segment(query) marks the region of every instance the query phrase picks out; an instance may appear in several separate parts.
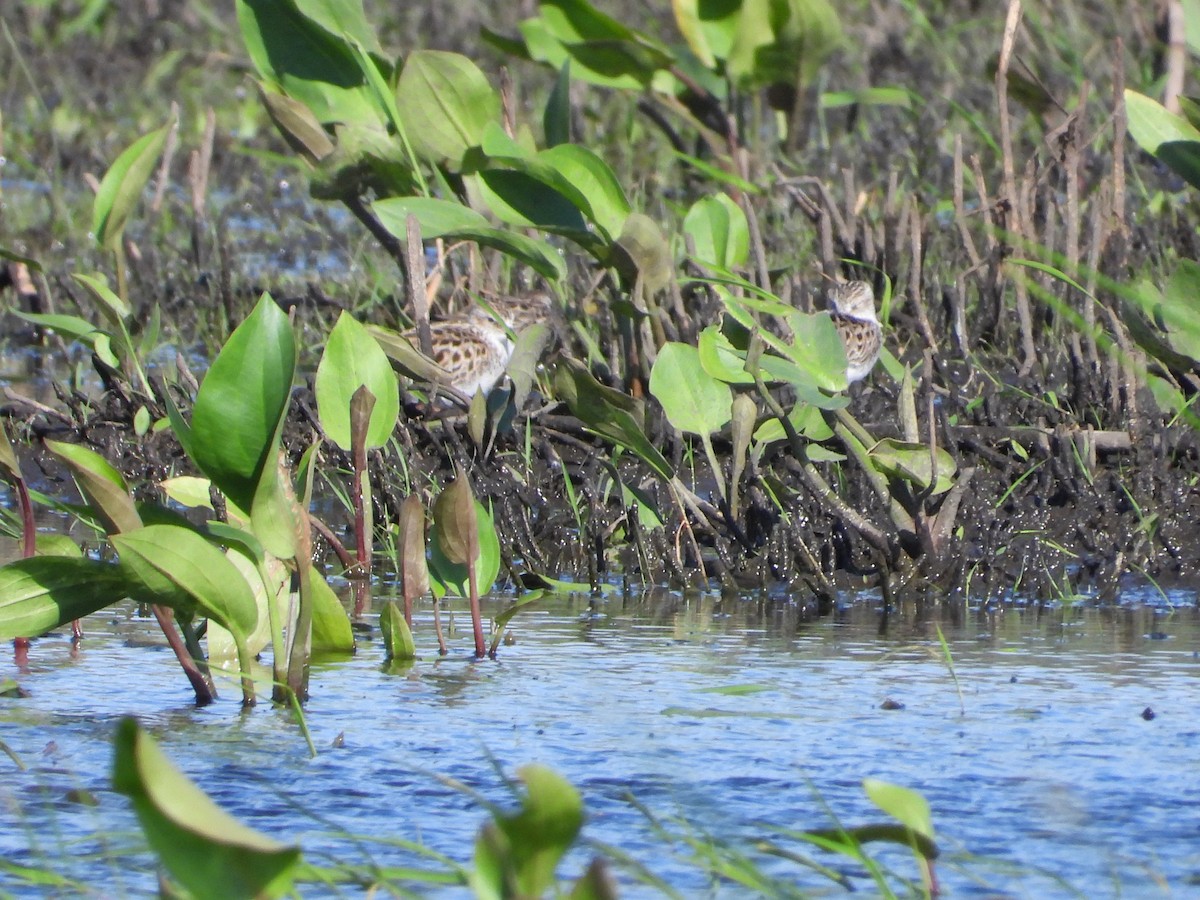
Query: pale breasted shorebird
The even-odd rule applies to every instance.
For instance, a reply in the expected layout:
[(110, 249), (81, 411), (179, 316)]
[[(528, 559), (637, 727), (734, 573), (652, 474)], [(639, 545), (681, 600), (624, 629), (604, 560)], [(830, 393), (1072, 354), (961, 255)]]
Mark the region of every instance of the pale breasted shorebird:
[(866, 281), (851, 281), (834, 285), (828, 295), (830, 313), (843, 343), (847, 360), (846, 380), (852, 384), (866, 377), (874, 366), (879, 356), (882, 344), (882, 329), (876, 313), (873, 289)]
[[(548, 295), (539, 293), (525, 296), (492, 295), (487, 301), (495, 317), (481, 306), (474, 306), (469, 312), (444, 320), (430, 323), (433, 359), (448, 375), (446, 385), (468, 398), (478, 392), (489, 393), (504, 374), (515, 348), (514, 336), (530, 326), (550, 319), (555, 311), (553, 299)], [(414, 347), (420, 347), (416, 329), (403, 333)]]

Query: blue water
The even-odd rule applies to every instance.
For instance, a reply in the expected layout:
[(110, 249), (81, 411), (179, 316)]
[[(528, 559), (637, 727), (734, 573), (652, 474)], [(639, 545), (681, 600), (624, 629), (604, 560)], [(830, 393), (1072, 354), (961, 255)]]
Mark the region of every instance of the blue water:
[[(424, 658), (403, 674), (386, 674), (377, 629), (361, 636), (356, 657), (315, 666), (307, 715), (319, 752), (313, 759), (288, 714), (264, 705), (244, 713), (230, 684), (217, 704), (198, 711), (172, 657), (131, 610), (91, 618), (85, 645), (74, 657), (65, 634), (37, 641), (27, 673), (0, 662), (0, 678), (15, 677), (30, 697), (0, 700), (0, 739), (30, 767), (23, 773), (0, 755), (0, 858), (78, 877), (100, 896), (152, 895), (156, 884), (127, 801), (108, 790), (112, 729), (121, 715), (136, 714), (178, 764), (233, 813), (276, 838), (300, 843), (310, 861), (438, 866), (371, 838), (415, 840), (466, 865), (485, 812), (476, 797), (445, 782), (451, 778), (494, 802), (512, 805), (502, 778), (530, 761), (550, 765), (581, 790), (588, 812), (584, 844), (563, 863), (560, 875), (577, 876), (600, 844), (613, 846), (685, 896), (755, 896), (761, 892), (714, 880), (629, 801), (630, 794), (674, 834), (711, 839), (750, 855), (776, 886), (829, 890), (829, 882), (795, 863), (755, 853), (754, 842), (765, 837), (842, 870), (870, 894), (874, 889), (855, 866), (787, 838), (778, 831), (885, 821), (861, 791), (863, 777), (883, 778), (918, 790), (928, 797), (943, 854), (936, 868), (947, 897), (1162, 897), (1200, 892), (1200, 619), (1193, 594), (1174, 594), (1171, 602), (1110, 609), (904, 609), (892, 614), (881, 634), (881, 611), (869, 598), (807, 624), (786, 603), (657, 595), (635, 599), (556, 598), (513, 619), (514, 640), (495, 661), (471, 662), (469, 627), (460, 608), (448, 658), (437, 660), (426, 608), (416, 628)], [(899, 878), (918, 879), (908, 851), (870, 848)], [(617, 865), (623, 896), (662, 895)], [(962, 700), (939, 649), (934, 623), (940, 622), (952, 652)], [(42, 892), (0, 872), (0, 889), (41, 897)], [(70, 801), (73, 788), (95, 795), (97, 807)], [(326, 896), (328, 887), (304, 888), (303, 896)]]

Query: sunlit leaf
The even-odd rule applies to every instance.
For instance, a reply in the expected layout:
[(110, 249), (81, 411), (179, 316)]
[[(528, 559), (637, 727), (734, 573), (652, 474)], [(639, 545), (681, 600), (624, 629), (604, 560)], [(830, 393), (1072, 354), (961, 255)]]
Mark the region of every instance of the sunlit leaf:
[(500, 101), (480, 69), (468, 58), (459, 54), (434, 50), (416, 50), (407, 57), (396, 90), (396, 104), (407, 134), (416, 153), (431, 162), (458, 166), (469, 149), (479, 144), (486, 125), (499, 117)]
[(345, 608), (325, 578), (315, 566), (307, 566), (306, 570), (310, 588), (308, 596), (312, 603), (311, 646), (312, 651), (353, 653), (356, 645), (350, 620)]
[(59, 556), (37, 556), (12, 562), (0, 567), (0, 639), (5, 641), (20, 637), (34, 637), (68, 622), (78, 619), (125, 599), (129, 593), (124, 580), (116, 566), (88, 558)]
[(242, 824), (218, 807), (199, 787), (176, 768), (149, 735), (130, 717), (118, 725), (113, 774), (113, 789), (131, 799), (147, 840), (169, 873), (197, 900), (234, 900), (278, 896), (290, 890), (301, 856), (296, 846), (285, 845)]
[(731, 420), (732, 392), (727, 384), (714, 378), (706, 372), (701, 364), (698, 350), (689, 344), (668, 341), (660, 350), (651, 373), (649, 385), (650, 392), (659, 402), (672, 425), (682, 431), (699, 435), (709, 435), (718, 431)]
[(1124, 95), (1130, 133), (1142, 149), (1161, 160), (1182, 177), (1194, 188), (1200, 188), (1200, 129), (1193, 125), (1183, 116), (1171, 113), (1155, 100), (1127, 88)]
[(387, 659), (409, 660), (416, 657), (414, 640), (403, 613), (395, 602), (388, 602), (380, 613), (379, 624)]
[(142, 521), (122, 476), (111, 464), (97, 453), (79, 445), (56, 441), (46, 441), (47, 448), (66, 463), (94, 511), (104, 523), (106, 530), (110, 533), (134, 531), (142, 526)]
[(120, 154), (102, 179), (93, 204), (92, 231), (103, 250), (119, 251), (124, 229), (156, 165), (171, 126), (167, 125), (141, 137)]
[[(236, 566), (216, 547), (196, 532), (183, 527), (167, 525), (152, 525), (127, 533), (113, 535), (110, 539), (120, 555), (123, 568), (152, 590), (159, 591), (164, 578), (179, 591), (190, 597), (205, 614), (214, 618), (236, 636), (243, 638), (254, 631), (258, 620), (258, 608), (251, 588)], [(165, 595), (160, 602), (167, 603), (171, 598)]]
[(194, 405), (187, 449), (201, 470), (242, 509), (250, 509), (265, 466), (276, 467), (277, 432), (289, 404), (297, 353), (292, 328), (286, 314), (265, 293), (249, 317), (232, 333), (205, 376)]
[(321, 424), (326, 434), (345, 451), (351, 450), (350, 402), (356, 391), (364, 386), (375, 396), (375, 404), (370, 415), (365, 444), (368, 450), (384, 446), (390, 438), (399, 414), (399, 397), (397, 380), (387, 357), (371, 334), (349, 314), (343, 311), (329, 336), (316, 373), (314, 387)]
[(863, 781), (864, 790), (873, 803), (883, 811), (914, 831), (931, 839), (935, 837), (930, 808), (927, 800), (919, 793), (911, 789), (879, 780), (868, 778)]
[[(492, 822), (482, 829), (476, 844), (476, 863), (484, 862), (484, 871), (501, 872), (500, 884), (513, 886), (520, 897), (540, 897), (555, 884), (555, 870), (560, 860), (577, 838), (583, 822), (582, 798), (571, 784), (548, 767), (536, 764), (523, 767), (517, 774), (527, 787), (520, 811), (510, 814), (496, 813)], [(487, 888), (476, 883), (476, 890)]]
[(684, 231), (693, 238), (696, 259), (704, 264), (728, 268), (743, 266), (748, 258), (749, 250), (749, 231), (745, 214), (739, 205), (725, 194), (722, 193), (702, 198), (689, 209), (683, 223)]

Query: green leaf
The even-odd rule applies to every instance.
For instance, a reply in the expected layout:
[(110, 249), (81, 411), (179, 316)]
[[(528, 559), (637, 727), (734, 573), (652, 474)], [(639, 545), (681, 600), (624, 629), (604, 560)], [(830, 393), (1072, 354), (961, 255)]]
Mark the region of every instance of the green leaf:
[(266, 466), (277, 467), (277, 432), (288, 408), (296, 360), (295, 340), (289, 319), (268, 294), (264, 294), (249, 317), (232, 333), (203, 380), (194, 405), (190, 433), (184, 445), (202, 471), (243, 510), (251, 510), (254, 496)]
[(661, 229), (653, 219), (640, 213), (632, 213), (625, 218), (617, 244), (627, 257), (629, 265), (623, 266), (617, 261), (622, 275), (632, 284), (635, 276), (641, 274), (646, 291), (653, 293), (669, 285), (674, 269), (674, 263), (670, 249)]
[(1153, 99), (1126, 88), (1125, 97), (1129, 132), (1142, 149), (1158, 158), (1195, 188), (1200, 188), (1200, 130), (1191, 124), (1185, 117), (1171, 113)]
[(582, 198), (585, 205), (581, 207), (584, 213), (610, 240), (621, 233), (631, 208), (622, 186), (610, 167), (598, 156), (586, 147), (573, 144), (561, 144), (537, 154), (538, 161), (548, 164), (564, 178)]
[(631, 450), (662, 478), (669, 481), (675, 476), (671, 466), (644, 433), (644, 409), (640, 401), (598, 383), (581, 363), (568, 357), (562, 357), (555, 370), (554, 381), (556, 394), (567, 403), (573, 414), (581, 420), (587, 428), (607, 439)]
[(727, 384), (714, 378), (703, 369), (698, 349), (685, 343), (668, 342), (660, 349), (652, 370), (649, 385), (650, 392), (659, 402), (672, 425), (681, 431), (706, 436), (718, 431), (731, 420), (732, 392)]
[(673, 0), (672, 4), (677, 25), (692, 51), (700, 62), (709, 69), (716, 68), (718, 60), (725, 60), (733, 45), (743, 4), (742, 0)]
[(311, 650), (316, 651), (354, 653), (355, 641), (349, 617), (337, 595), (316, 566), (307, 566), (310, 590), (309, 597), (312, 601), (312, 629)]
[[(929, 487), (933, 475), (930, 448), (924, 444), (907, 442), (889, 438), (880, 441), (868, 451), (873, 466), (887, 476), (908, 481), (923, 490)], [(954, 459), (944, 448), (937, 448), (937, 479), (932, 493), (939, 494), (950, 489), (957, 468)]]
[(868, 778), (863, 781), (863, 787), (869, 798), (879, 809), (896, 819), (911, 830), (932, 840), (935, 836), (929, 804), (921, 794), (908, 788), (875, 779)]
[(119, 155), (102, 179), (93, 204), (92, 232), (103, 249), (115, 252), (120, 250), (124, 229), (154, 169), (171, 125), (166, 125), (138, 139)]
[(102, 312), (114, 327), (118, 327), (133, 314), (128, 304), (114, 292), (109, 287), (103, 276), (91, 276), (78, 273), (74, 273), (72, 277), (86, 288), (98, 304)]
[[(307, 106), (318, 121), (326, 125), (337, 122), (381, 127), (387, 119), (367, 86), (355, 54), (340, 32), (333, 34), (301, 10), (296, 0), (236, 0), (237, 17), (248, 55), (259, 74), (280, 87), (285, 94)], [(342, 4), (342, 11), (352, 9)]]
[(793, 334), (793, 341), (782, 348), (788, 360), (795, 365), (800, 375), (795, 382), (806, 382), (822, 389), (833, 392), (844, 391), (847, 386), (845, 349), (832, 318), (827, 314), (793, 312), (785, 318)]
[(394, 601), (389, 601), (380, 614), (379, 624), (385, 648), (387, 659), (409, 660), (414, 659), (416, 655), (413, 637), (402, 612)]
[[(438, 597), (448, 592), (460, 597), (469, 597), (468, 569), (465, 563), (465, 536), (459, 531), (452, 533), (451, 527), (437, 527), (442, 520), (435, 508), (435, 526), (429, 546), (429, 565), (433, 591)], [(483, 595), (491, 589), (500, 570), (501, 560), (499, 542), (491, 515), (478, 501), (473, 501), (474, 516), (477, 528), (476, 583), (479, 595)], [(454, 519), (463, 519), (462, 509), (457, 509)]]
[[(258, 608), (250, 586), (235, 565), (216, 547), (196, 532), (184, 527), (169, 525), (151, 525), (129, 533), (113, 535), (110, 539), (120, 555), (122, 566), (151, 591), (159, 593), (164, 579), (176, 589), (191, 598), (205, 614), (215, 619), (240, 640), (254, 631), (258, 620)], [(157, 602), (169, 603), (169, 595)]]
[(522, 768), (517, 774), (527, 787), (521, 809), (513, 814), (494, 813), (494, 821), (482, 829), (476, 844), (476, 871), (472, 876), (473, 887), (484, 896), (490, 896), (490, 884), (478, 884), (475, 879), (486, 876), (488, 882), (511, 886), (515, 896), (536, 897), (544, 895), (555, 883), (555, 870), (560, 860), (577, 838), (583, 822), (582, 798), (571, 784), (548, 767), (535, 764)]
[(402, 240), (407, 240), (407, 217), (410, 212), (417, 217), (421, 227), (421, 238), (428, 241), (442, 236), (448, 240), (469, 240), (501, 251), (526, 264), (551, 281), (557, 281), (565, 277), (566, 269), (561, 254), (545, 243), (491, 226), (485, 217), (462, 204), (433, 198), (413, 197), (397, 197), (374, 202), (372, 208), (382, 225), (391, 233)]
[(317, 369), (314, 387), (321, 425), (327, 435), (344, 450), (351, 450), (350, 403), (359, 386), (365, 386), (375, 397), (376, 401), (369, 420), (365, 445), (367, 449), (376, 449), (385, 445), (390, 438), (399, 416), (399, 397), (397, 380), (386, 355), (371, 334), (347, 312), (343, 311), (329, 337)]
[(78, 316), (59, 314), (33, 314), (14, 309), (10, 311), (20, 318), (38, 326), (52, 331), (66, 338), (79, 341), (94, 349), (96, 337), (104, 334), (94, 324)]
[(125, 599), (130, 591), (116, 566), (88, 558), (74, 558), (63, 556), (38, 556), (17, 560), (0, 567), (0, 639), (5, 641), (20, 637), (34, 637), (68, 622), (78, 619)]
[(552, 148), (556, 146), (570, 143), (571, 137), (570, 59), (563, 62), (554, 86), (547, 100), (543, 115), (543, 128), (546, 146)]
[(208, 479), (195, 476), (177, 476), (160, 482), (159, 486), (170, 499), (187, 508), (204, 508), (213, 509), (210, 488), (211, 483)]
[(741, 207), (724, 193), (698, 200), (688, 211), (683, 224), (684, 231), (693, 238), (696, 259), (703, 264), (726, 268), (733, 268), (745, 265), (749, 254), (749, 232), (747, 220)]
[(295, 0), (295, 6), (299, 12), (334, 36), (345, 36), (357, 42), (371, 53), (382, 53), (381, 48), (374, 30), (367, 20), (361, 0)]
[(410, 54), (405, 62), (396, 90), (397, 107), (413, 149), (421, 157), (435, 164), (448, 163), (452, 169), (458, 168), (468, 150), (480, 144), (485, 126), (499, 117), (500, 101), (480, 69), (468, 58), (456, 53), (431, 50), (417, 50)]
[(123, 719), (117, 729), (112, 788), (130, 798), (147, 839), (172, 877), (197, 900), (234, 900), (278, 896), (290, 890), (301, 858), (299, 848), (279, 842), (242, 824), (217, 806), (195, 783), (178, 770), (148, 734), (141, 730), (133, 718)]
[(102, 520), (108, 533), (127, 532), (141, 528), (143, 523), (121, 474), (99, 454), (79, 445), (47, 440), (46, 447), (64, 462), (72, 473), (96, 515)]
[(842, 42), (841, 26), (836, 10), (828, 0), (744, 0), (726, 65), (727, 72), (739, 85), (750, 88), (778, 84), (800, 86), (810, 83), (828, 57)]
[[(282, 561), (274, 557), (265, 557), (261, 546), (251, 533), (219, 523), (209, 523), (210, 536), (229, 547), (224, 555), (237, 568), (252, 591), (257, 612), (257, 623), (254, 629), (242, 637), (248, 657), (256, 656), (272, 641), (271, 622), (283, 622), (286, 616), (289, 597), (290, 574)], [(238, 639), (214, 619), (207, 622), (206, 637), (210, 664), (232, 670), (238, 667)]]

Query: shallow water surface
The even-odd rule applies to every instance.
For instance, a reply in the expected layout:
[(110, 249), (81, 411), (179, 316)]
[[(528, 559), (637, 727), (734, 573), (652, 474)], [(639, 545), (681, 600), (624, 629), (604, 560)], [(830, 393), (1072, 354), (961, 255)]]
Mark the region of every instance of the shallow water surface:
[[(36, 641), (24, 673), (5, 659), (0, 678), (15, 677), (30, 696), (0, 699), (0, 738), (29, 768), (24, 773), (0, 756), (0, 858), (50, 869), (88, 882), (99, 895), (154, 893), (148, 858), (119, 861), (140, 843), (128, 803), (108, 788), (113, 725), (122, 714), (136, 714), (180, 766), (232, 812), (271, 835), (300, 842), (310, 859), (405, 865), (420, 860), (373, 838), (416, 840), (465, 864), (486, 813), (478, 799), (435, 776), (457, 781), (497, 803), (511, 802), (501, 777), (534, 760), (550, 765), (576, 785), (587, 804), (586, 839), (616, 848), (686, 896), (753, 896), (749, 888), (714, 881), (690, 859), (687, 848), (656, 833), (647, 810), (671, 831), (739, 848), (779, 884), (829, 890), (829, 883), (796, 863), (755, 853), (754, 842), (764, 837), (841, 869), (861, 888), (871, 888), (860, 870), (781, 836), (779, 831), (883, 821), (862, 793), (864, 776), (917, 788), (929, 799), (943, 854), (937, 869), (948, 896), (1184, 896), (1200, 887), (1200, 656), (1200, 621), (1194, 593), (1180, 593), (1163, 602), (1106, 609), (900, 609), (884, 619), (877, 602), (864, 597), (825, 619), (802, 623), (789, 603), (655, 595), (637, 599), (552, 598), (517, 616), (497, 661), (469, 661), (469, 627), (460, 608), (450, 657), (437, 660), (428, 616), (416, 624), (425, 659), (389, 674), (371, 616), (355, 657), (314, 666), (307, 717), (320, 753), (312, 759), (288, 714), (264, 705), (243, 714), (231, 685), (212, 708), (193, 709), (186, 683), (150, 625), (126, 610), (90, 618), (83, 647), (73, 652), (65, 632)], [(908, 853), (871, 846), (870, 851), (903, 877), (917, 878)], [(660, 895), (618, 867), (624, 897)], [(564, 861), (562, 875), (579, 874), (596, 846), (585, 846)], [(940, 624), (953, 656), (957, 687), (940, 649), (935, 624)], [(0, 888), (39, 895), (0, 871)], [(93, 794), (99, 805), (77, 803), (79, 789)]]

